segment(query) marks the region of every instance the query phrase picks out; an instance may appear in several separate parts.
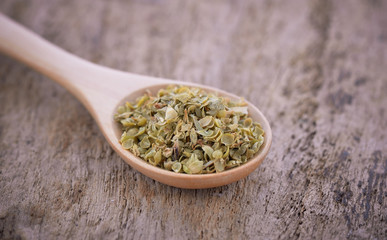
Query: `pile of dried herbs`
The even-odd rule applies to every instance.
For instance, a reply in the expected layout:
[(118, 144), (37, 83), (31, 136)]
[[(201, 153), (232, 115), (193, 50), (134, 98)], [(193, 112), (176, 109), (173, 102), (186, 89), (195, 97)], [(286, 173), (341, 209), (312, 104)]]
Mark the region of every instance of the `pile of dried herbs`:
[(243, 164), (259, 150), (264, 141), (264, 132), (259, 123), (253, 121), (248, 115), (248, 109), (244, 100), (232, 101), (227, 98), (219, 97), (197, 88), (191, 88), (183, 86), (169, 86), (167, 89), (161, 89), (155, 97), (148, 93), (137, 99), (135, 104), (127, 103), (119, 108), (113, 119), (121, 123), (123, 132), (120, 141), (123, 147), (151, 164), (162, 168), (180, 173), (196, 174), (220, 172)]

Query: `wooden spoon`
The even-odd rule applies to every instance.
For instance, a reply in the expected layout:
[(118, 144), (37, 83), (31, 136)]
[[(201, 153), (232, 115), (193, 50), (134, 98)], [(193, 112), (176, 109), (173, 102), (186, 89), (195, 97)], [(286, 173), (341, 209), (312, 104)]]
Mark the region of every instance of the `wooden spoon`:
[(118, 106), (129, 100), (133, 100), (142, 95), (147, 89), (156, 94), (158, 89), (165, 87), (172, 84), (199, 87), (207, 91), (216, 93), (234, 99), (239, 99), (235, 95), (210, 87), (197, 84), (150, 77), (115, 70), (86, 61), (61, 49), (45, 40), (39, 36), (1, 14), (0, 15), (0, 51), (26, 64), (57, 82), (73, 94), (89, 111), (97, 123), (106, 139), (115, 151), (131, 166), (147, 176), (165, 184), (177, 187), (193, 189), (208, 188), (225, 185), (245, 177), (258, 167), (267, 155), (272, 141), (272, 133), (268, 122), (262, 113), (252, 104), (248, 102), (248, 109), (252, 118), (261, 124), (265, 132), (265, 141), (258, 153), (246, 163), (238, 167), (219, 173), (192, 175), (172, 172), (151, 165), (122, 148), (119, 142), (121, 131), (119, 125), (113, 120), (113, 116)]

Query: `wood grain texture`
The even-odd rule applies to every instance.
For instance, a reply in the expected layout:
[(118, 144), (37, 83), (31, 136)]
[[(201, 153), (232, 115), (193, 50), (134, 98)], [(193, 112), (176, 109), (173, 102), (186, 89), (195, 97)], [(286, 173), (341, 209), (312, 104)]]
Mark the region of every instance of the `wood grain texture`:
[(4, 56), (0, 57), (0, 239), (209, 239), (387, 239), (387, 69), (387, 5), (385, 1), (354, 1), (350, 4), (339, 1), (166, 1), (128, 1), (2, 0), (0, 4), (1, 11), (59, 46), (88, 60), (111, 67), (136, 73), (207, 84), (243, 96), (261, 109), (271, 123), (273, 134), (273, 145), (268, 157), (259, 168), (245, 179), (224, 187), (205, 190), (181, 190), (158, 183), (133, 170), (112, 151), (86, 109), (70, 94), (47, 78)]

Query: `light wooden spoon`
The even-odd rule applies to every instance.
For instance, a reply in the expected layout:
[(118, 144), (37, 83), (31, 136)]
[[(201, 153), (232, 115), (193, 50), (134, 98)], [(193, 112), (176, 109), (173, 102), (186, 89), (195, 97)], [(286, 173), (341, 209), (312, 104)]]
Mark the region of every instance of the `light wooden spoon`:
[(122, 148), (119, 142), (121, 131), (119, 125), (113, 120), (113, 116), (118, 106), (129, 100), (134, 100), (148, 90), (154, 93), (159, 89), (172, 84), (199, 87), (207, 91), (216, 93), (234, 99), (239, 97), (215, 88), (196, 84), (144, 76), (115, 70), (86, 61), (61, 49), (6, 17), (0, 13), (0, 51), (26, 64), (57, 82), (73, 94), (89, 111), (97, 123), (106, 139), (115, 151), (131, 166), (147, 176), (165, 184), (177, 187), (193, 189), (208, 188), (225, 185), (245, 177), (258, 167), (267, 155), (272, 141), (272, 133), (268, 122), (262, 113), (252, 104), (248, 102), (248, 109), (252, 118), (261, 124), (265, 132), (265, 141), (258, 154), (246, 163), (236, 168), (219, 173), (192, 175), (172, 172), (151, 165)]

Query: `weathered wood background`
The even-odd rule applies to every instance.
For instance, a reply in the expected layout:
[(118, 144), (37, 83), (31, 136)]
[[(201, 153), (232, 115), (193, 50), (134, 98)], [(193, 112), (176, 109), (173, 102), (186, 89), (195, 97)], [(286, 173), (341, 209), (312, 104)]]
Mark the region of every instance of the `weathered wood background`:
[(143, 1), (45, 0), (1, 0), (0, 8), (2, 12), (63, 48), (93, 62), (131, 72), (211, 85), (244, 97), (259, 107), (271, 122), (274, 140), (270, 154), (259, 169), (243, 180), (220, 188), (201, 190), (182, 190), (158, 183), (133, 170), (108, 145), (88, 112), (74, 97), (52, 81), (4, 55), (0, 55), (0, 239), (260, 239), (354, 239), (387, 239), (387, 1), (352, 1), (209, 1), (147, 0)]

